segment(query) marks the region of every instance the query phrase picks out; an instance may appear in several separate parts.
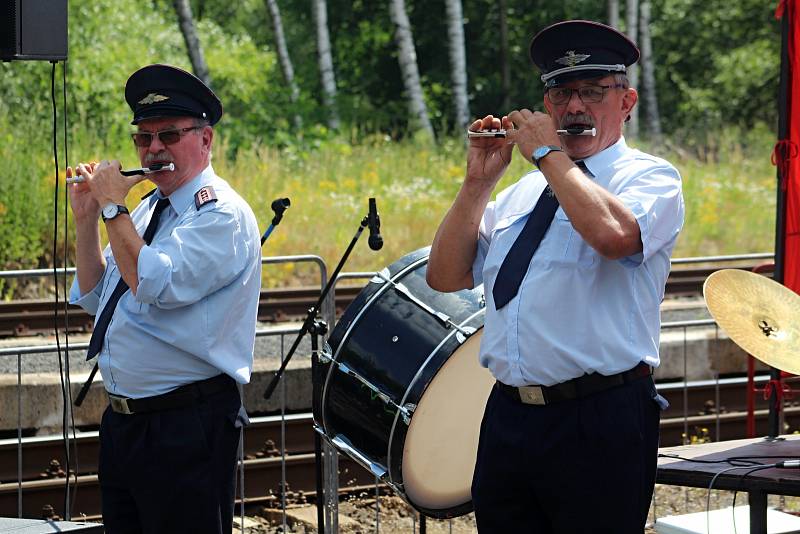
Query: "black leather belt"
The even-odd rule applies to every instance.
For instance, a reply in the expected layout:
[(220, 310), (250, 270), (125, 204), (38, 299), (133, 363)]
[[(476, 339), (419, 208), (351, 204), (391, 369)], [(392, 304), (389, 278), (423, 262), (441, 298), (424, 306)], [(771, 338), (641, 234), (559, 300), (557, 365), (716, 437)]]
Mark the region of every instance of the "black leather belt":
[(204, 398), (231, 388), (236, 389), (236, 381), (225, 373), (208, 379), (181, 386), (170, 392), (160, 395), (149, 397), (134, 399), (108, 394), (111, 408), (114, 412), (122, 414), (130, 414), (150, 412), (187, 407), (198, 402)]
[(515, 400), (526, 404), (539, 405), (545, 405), (580, 398), (631, 382), (652, 375), (652, 367), (641, 361), (637, 366), (627, 371), (611, 375), (602, 375), (598, 373), (587, 374), (568, 381), (549, 386), (539, 386), (533, 385), (516, 387), (507, 385), (497, 381), (496, 387)]

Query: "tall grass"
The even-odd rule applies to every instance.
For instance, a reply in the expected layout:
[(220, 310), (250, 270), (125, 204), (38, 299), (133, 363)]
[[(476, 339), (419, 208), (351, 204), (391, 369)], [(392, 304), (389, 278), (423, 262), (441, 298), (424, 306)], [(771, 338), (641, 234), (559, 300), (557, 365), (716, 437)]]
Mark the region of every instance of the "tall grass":
[[(311, 148), (290, 147), (280, 150), (263, 145), (231, 154), (222, 128), (218, 133), (212, 163), (218, 174), (230, 182), (253, 207), (263, 233), (272, 218), (271, 201), (278, 197), (290, 197), (292, 206), (263, 248), (264, 255), (315, 254), (321, 256), (332, 271), (367, 211), (367, 197), (377, 197), (385, 245), (380, 252), (370, 251), (364, 235), (344, 270), (378, 270), (411, 251), (430, 244), (436, 229), (460, 187), (465, 172), (465, 147), (463, 139), (444, 139), (435, 145), (419, 140), (399, 142), (377, 135), (360, 139), (356, 144), (336, 139), (318, 142)], [(677, 257), (769, 251), (774, 248), (776, 179), (770, 157), (774, 136), (765, 128), (748, 132), (724, 134), (689, 147), (671, 143), (660, 144), (630, 143), (673, 162), (683, 176), (686, 222), (673, 255)], [(15, 246), (1, 252), (0, 268), (32, 268), (52, 263), (52, 163), (45, 152), (38, 153), (8, 139), (0, 153), (10, 162), (0, 180), (0, 235)], [(101, 142), (79, 132), (70, 147), (72, 162), (117, 157), (127, 166), (137, 165), (135, 153), (127, 140)], [(263, 285), (271, 287), (293, 283), (317, 284), (318, 278), (315, 269), (272, 265), (265, 268)], [(511, 166), (497, 189), (510, 185), (531, 167), (516, 151)], [(132, 208), (152, 184), (140, 183), (127, 198)], [(27, 164), (32, 158), (40, 163)]]
[[(371, 252), (363, 241), (351, 257), (346, 270), (377, 270), (417, 248), (429, 245), (437, 227), (461, 185), (465, 170), (465, 147), (461, 139), (448, 139), (435, 146), (412, 142), (398, 143), (379, 137), (373, 137), (355, 145), (331, 141), (311, 152), (279, 151), (263, 148), (241, 153), (236, 159), (216, 158), (214, 164), (216, 171), (228, 179), (250, 202), (263, 226), (273, 217), (269, 207), (272, 198), (290, 196), (292, 205), (283, 222), (263, 248), (266, 255), (278, 255), (308, 252), (321, 255), (332, 269), (367, 210), (367, 198), (374, 195), (378, 200), (385, 246), (379, 253)], [(769, 131), (751, 131), (745, 139), (731, 134), (688, 149), (669, 144), (630, 143), (635, 147), (665, 158), (674, 164), (682, 174), (687, 220), (672, 256), (677, 257), (770, 251), (774, 249), (775, 219), (775, 168), (769, 163), (773, 140)], [(530, 170), (530, 164), (515, 151), (511, 166), (498, 187), (498, 192)], [(283, 273), (267, 272), (266, 285), (284, 283)]]

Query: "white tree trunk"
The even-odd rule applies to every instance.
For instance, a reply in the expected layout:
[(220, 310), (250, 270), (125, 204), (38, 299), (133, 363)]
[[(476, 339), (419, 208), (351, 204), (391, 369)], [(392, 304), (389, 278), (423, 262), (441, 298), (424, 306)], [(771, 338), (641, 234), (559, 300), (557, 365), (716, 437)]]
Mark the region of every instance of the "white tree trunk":
[(619, 4), (618, 0), (607, 0), (607, 7), (608, 25), (615, 28), (619, 28)]
[(461, 0), (445, 0), (447, 18), (449, 55), (451, 63), (451, 72), (456, 124), (457, 129), (462, 129), (466, 127), (470, 117), (467, 87), (467, 79), (466, 56), (463, 23), (463, 13)]
[(318, 59), (323, 93), (323, 103), (328, 115), (328, 126), (332, 129), (339, 129), (340, 123), (336, 103), (337, 89), (331, 51), (331, 46), (327, 22), (327, 7), (326, 0), (312, 0), (313, 17), (316, 25)]
[[(280, 12), (278, 5), (276, 0), (265, 0), (266, 6), (270, 14), (273, 25), (279, 61), (285, 80), (290, 90), (290, 99), (293, 104), (298, 102), (299, 98), (299, 89), (294, 78), (294, 72), (293, 67), (286, 44)], [(299, 115), (295, 114), (293, 118), (296, 129), (302, 128), (302, 121)]]
[(417, 61), (410, 24), (406, 10), (404, 0), (390, 0), (390, 14), (392, 21), (395, 25), (395, 38), (398, 49), (398, 58), (404, 85), (407, 95), (410, 117), (410, 122), (412, 129), (423, 130), (433, 138), (434, 132), (428, 116), (427, 109), (424, 100), (419, 75)]
[[(638, 39), (638, 4), (639, 0), (626, 0), (626, 34), (632, 41), (636, 43)], [(637, 137), (639, 131), (638, 110), (638, 106), (635, 106), (631, 112), (629, 121), (627, 125), (627, 134), (632, 138)], [(629, 81), (634, 88), (638, 88), (638, 67), (635, 63), (627, 69)]]
[(204, 82), (207, 86), (211, 87), (211, 83), (208, 66), (205, 61), (202, 49), (196, 30), (190, 4), (187, 0), (173, 0), (173, 4), (178, 18), (180, 29), (184, 39), (192, 66), (195, 75)]
[(641, 46), (642, 85), (644, 96), (647, 130), (652, 140), (658, 142), (661, 138), (661, 130), (654, 71), (654, 62), (650, 30), (650, 22), (651, 4), (650, 0), (642, 0), (640, 7), (640, 15), (639, 34)]

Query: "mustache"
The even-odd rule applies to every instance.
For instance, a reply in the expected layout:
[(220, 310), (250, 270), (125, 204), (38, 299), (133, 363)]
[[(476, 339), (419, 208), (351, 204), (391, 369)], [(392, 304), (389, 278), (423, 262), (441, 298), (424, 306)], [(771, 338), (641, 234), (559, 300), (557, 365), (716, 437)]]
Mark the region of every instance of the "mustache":
[(147, 153), (144, 162), (146, 166), (154, 162), (165, 163), (171, 163), (172, 161), (171, 155), (166, 151), (161, 151), (155, 154)]
[(565, 128), (575, 124), (587, 125), (589, 128), (594, 127), (594, 121), (590, 115), (583, 113), (578, 114), (568, 114), (563, 117), (560, 124), (560, 128)]

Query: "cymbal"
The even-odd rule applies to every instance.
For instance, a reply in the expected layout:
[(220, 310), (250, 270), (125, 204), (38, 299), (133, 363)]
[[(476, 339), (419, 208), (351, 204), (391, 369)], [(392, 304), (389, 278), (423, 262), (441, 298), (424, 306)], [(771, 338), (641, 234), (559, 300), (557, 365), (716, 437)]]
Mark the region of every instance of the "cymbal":
[(716, 322), (738, 346), (764, 363), (781, 370), (800, 375), (800, 296), (788, 288), (766, 277), (747, 271), (735, 269), (724, 269), (713, 273), (705, 281), (703, 291), (706, 304)]

